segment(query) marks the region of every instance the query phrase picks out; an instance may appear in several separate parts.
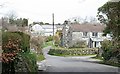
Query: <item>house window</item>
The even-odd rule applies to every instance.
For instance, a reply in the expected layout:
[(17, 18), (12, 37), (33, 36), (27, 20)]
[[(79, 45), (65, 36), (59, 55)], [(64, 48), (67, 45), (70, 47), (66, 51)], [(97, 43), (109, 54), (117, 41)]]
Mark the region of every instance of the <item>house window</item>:
[(83, 32), (83, 36), (87, 36), (87, 32)]
[(97, 38), (98, 34), (97, 32), (93, 32), (92, 35), (92, 36), (96, 36)]

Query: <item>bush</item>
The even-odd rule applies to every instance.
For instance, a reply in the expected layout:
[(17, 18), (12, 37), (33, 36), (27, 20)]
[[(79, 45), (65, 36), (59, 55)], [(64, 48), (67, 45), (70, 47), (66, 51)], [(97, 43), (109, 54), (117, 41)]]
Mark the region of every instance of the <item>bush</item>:
[(104, 40), (101, 45), (103, 47), (101, 47), (103, 51), (102, 57), (104, 58), (104, 61), (109, 60), (111, 58), (112, 54), (112, 42), (107, 40)]
[[(24, 67), (22, 66), (26, 66), (27, 70), (27, 72), (37, 72), (38, 71), (37, 67), (38, 68), (36, 63), (37, 61), (36, 55), (31, 53), (22, 53), (20, 54), (23, 60), (22, 63), (25, 63), (25, 65), (24, 64), (20, 67), (22, 68)], [(25, 70), (21, 71), (20, 72), (25, 72), (23, 71)], [(19, 63), (18, 66), (20, 66)], [(16, 71), (18, 72), (20, 71)]]
[(2, 35), (2, 48), (5, 50), (9, 49), (8, 48), (4, 46), (9, 42), (12, 42), (17, 45), (16, 42), (17, 40), (19, 49), (22, 49), (22, 51), (27, 52), (31, 51), (30, 50), (30, 36), (21, 32), (3, 32)]
[(87, 47), (86, 42), (84, 41), (76, 41), (73, 45), (74, 48), (83, 48)]
[(3, 49), (2, 58), (2, 72), (4, 73), (8, 73), (12, 74), (10, 73), (14, 74), (14, 72), (28, 72), (37, 71), (37, 68), (36, 59), (33, 59), (36, 57), (31, 54), (30, 53), (30, 46), (29, 39), (30, 41), (30, 36), (21, 32), (3, 32), (2, 35), (2, 51)]
[(53, 40), (53, 36), (49, 36), (45, 38), (47, 39), (44, 41), (48, 42)]
[(69, 55), (73, 56), (74, 55), (78, 56), (79, 55), (91, 55), (96, 54), (98, 50), (97, 49), (87, 48), (83, 48), (81, 49), (51, 49), (48, 54), (53, 55), (60, 56), (60, 55), (64, 56)]
[(26, 52), (30, 52), (30, 36), (27, 34), (22, 33), (24, 32), (14, 32), (18, 34), (22, 37), (21, 41), (22, 40), (21, 48), (22, 46), (21, 50), (22, 49)]
[(59, 46), (60, 44), (60, 40), (59, 36), (55, 35), (57, 36), (54, 36), (55, 46)]
[(40, 36), (39, 37), (35, 37), (31, 38), (30, 43), (31, 43), (31, 47), (35, 49), (36, 52), (37, 50), (37, 53), (42, 53), (42, 49), (44, 44), (44, 38)]
[(103, 51), (102, 56), (104, 60), (104, 61), (106, 64), (115, 65), (119, 65), (120, 67), (120, 63), (119, 60), (120, 62), (119, 56), (120, 58), (119, 52), (120, 54), (119, 47), (118, 49), (116, 45), (115, 44), (117, 43), (113, 43), (113, 41), (104, 40), (101, 45), (103, 46), (101, 47)]

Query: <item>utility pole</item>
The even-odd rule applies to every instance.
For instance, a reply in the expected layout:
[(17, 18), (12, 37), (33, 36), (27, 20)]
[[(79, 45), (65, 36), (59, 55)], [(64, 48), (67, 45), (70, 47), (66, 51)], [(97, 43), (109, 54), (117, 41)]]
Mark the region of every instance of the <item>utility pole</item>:
[(52, 14), (53, 24), (53, 46), (54, 44), (54, 13)]

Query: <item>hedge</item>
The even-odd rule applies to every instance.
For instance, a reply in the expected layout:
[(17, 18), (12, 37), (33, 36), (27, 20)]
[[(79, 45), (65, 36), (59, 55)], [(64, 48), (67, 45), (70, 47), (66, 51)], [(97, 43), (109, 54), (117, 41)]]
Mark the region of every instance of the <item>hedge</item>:
[(36, 72), (37, 70), (36, 57), (35, 55), (30, 53), (30, 41), (29, 43), (30, 39), (30, 36), (21, 32), (3, 32), (2, 35), (2, 51), (3, 49), (2, 58), (2, 72), (3, 74), (6, 73), (11, 74), (15, 74), (15, 72)]
[(59, 55), (57, 56), (62, 55), (68, 55), (72, 56), (83, 55), (88, 55), (97, 54), (98, 50), (97, 49), (89, 48), (81, 48), (79, 49), (50, 49), (50, 52), (49, 50), (48, 54), (53, 55)]

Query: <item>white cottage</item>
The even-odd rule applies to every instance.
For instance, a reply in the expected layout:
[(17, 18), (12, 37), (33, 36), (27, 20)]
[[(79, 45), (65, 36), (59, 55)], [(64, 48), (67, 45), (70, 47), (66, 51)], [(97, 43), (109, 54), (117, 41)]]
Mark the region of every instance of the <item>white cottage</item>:
[[(53, 25), (41, 25), (44, 30), (44, 36), (53, 36)], [(55, 34), (57, 30), (56, 26), (54, 26), (54, 34)]]
[[(32, 26), (32, 31), (31, 32), (33, 36), (41, 35), (42, 36), (53, 36), (53, 25), (44, 25), (34, 24), (36, 25)], [(54, 26), (54, 34), (55, 34), (57, 30), (56, 26)]]
[(69, 30), (67, 31), (67, 35), (65, 41), (67, 38), (67, 46), (71, 47), (76, 41), (85, 41), (88, 47), (92, 48), (97, 47), (101, 47), (101, 42), (105, 39), (110, 40), (113, 38), (109, 35), (105, 36), (103, 36), (103, 31), (105, 27), (104, 25), (96, 24), (92, 24), (86, 23), (88, 24), (75, 24), (69, 25)]
[(36, 23), (33, 27), (32, 25), (32, 29), (31, 32), (32, 36), (44, 35), (44, 30), (41, 25), (37, 24)]

